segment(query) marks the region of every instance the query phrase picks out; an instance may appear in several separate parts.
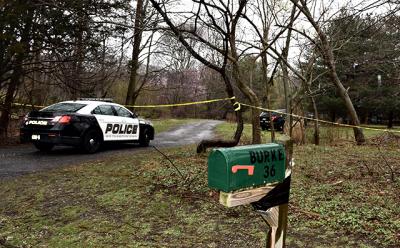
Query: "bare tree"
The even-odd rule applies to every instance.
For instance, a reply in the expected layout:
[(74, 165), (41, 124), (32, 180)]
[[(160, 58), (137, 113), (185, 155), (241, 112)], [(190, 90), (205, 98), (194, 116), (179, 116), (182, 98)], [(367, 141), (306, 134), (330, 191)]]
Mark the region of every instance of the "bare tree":
[[(221, 76), (225, 84), (226, 91), (229, 97), (235, 96), (231, 80), (227, 73), (228, 71), (228, 60), (231, 55), (229, 47), (232, 38), (230, 30), (232, 26), (229, 23), (230, 18), (234, 16), (239, 16), (244, 7), (245, 1), (242, 2), (236, 13), (226, 12), (221, 9), (217, 9), (222, 16), (226, 30), (222, 29), (217, 23), (217, 21), (210, 11), (210, 8), (217, 8), (217, 6), (204, 3), (203, 1), (199, 2), (196, 13), (200, 13), (200, 9), (204, 8), (206, 12), (204, 16), (196, 15), (192, 28), (188, 30), (183, 28), (184, 26), (174, 24), (172, 20), (169, 16), (166, 10), (166, 6), (155, 0), (150, 0), (153, 6), (160, 14), (172, 32), (182, 44), (190, 53), (196, 59), (206, 66), (218, 72)], [(233, 140), (204, 140), (198, 145), (197, 152), (204, 152), (209, 147), (221, 146), (224, 147), (234, 146), (239, 142), (243, 128), (243, 121), (241, 111), (236, 111), (237, 127)], [(206, 57), (189, 44), (188, 39), (196, 39), (205, 47), (212, 50), (220, 55), (220, 64), (215, 63), (212, 59)], [(216, 45), (209, 42), (197, 33), (197, 29), (200, 21), (201, 22), (210, 34), (218, 30), (217, 34), (222, 38), (222, 45)], [(209, 18), (210, 22), (205, 22), (203, 18)], [(236, 100), (232, 99), (232, 104), (235, 104)]]
[[(163, 29), (156, 25), (161, 21), (156, 10), (149, 7), (149, 0), (138, 0), (136, 6), (134, 18), (133, 36), (132, 45), (133, 43), (132, 54), (130, 64), (130, 74), (127, 93), (125, 103), (128, 105), (134, 105), (141, 92), (149, 81), (147, 80), (150, 74), (162, 71), (159, 64), (156, 70), (152, 70), (150, 64), (152, 61), (151, 56), (157, 53), (157, 46), (160, 45), (159, 39), (160, 39), (164, 36)], [(144, 69), (140, 67), (143, 65)], [(147, 52), (143, 51), (147, 50)]]
[[(343, 85), (336, 71), (335, 60), (332, 47), (328, 40), (327, 36), (322, 29), (317, 20), (313, 17), (306, 1), (304, 0), (290, 0), (304, 15), (315, 30), (319, 39), (319, 43), (317, 47), (323, 58), (325, 63), (329, 70), (329, 74), (332, 80), (338, 91), (340, 96), (343, 100), (354, 125), (359, 126), (360, 122), (357, 114), (353, 104), (346, 89)], [(353, 127), (354, 133), (357, 144), (361, 144), (365, 143), (365, 138), (362, 129), (357, 127)]]

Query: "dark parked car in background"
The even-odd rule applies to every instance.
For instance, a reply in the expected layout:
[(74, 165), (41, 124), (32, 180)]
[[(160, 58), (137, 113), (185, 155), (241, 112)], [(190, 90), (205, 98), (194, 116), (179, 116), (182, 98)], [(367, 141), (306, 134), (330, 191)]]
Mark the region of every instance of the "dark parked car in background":
[[(284, 109), (278, 109), (277, 112), (272, 112), (271, 115), (272, 120), (274, 127), (275, 130), (279, 131), (283, 131), (284, 126), (285, 122), (285, 115), (281, 113), (285, 113), (287, 111)], [(271, 125), (270, 116), (269, 112), (262, 112), (260, 115), (260, 123), (262, 130), (266, 130), (271, 129)]]

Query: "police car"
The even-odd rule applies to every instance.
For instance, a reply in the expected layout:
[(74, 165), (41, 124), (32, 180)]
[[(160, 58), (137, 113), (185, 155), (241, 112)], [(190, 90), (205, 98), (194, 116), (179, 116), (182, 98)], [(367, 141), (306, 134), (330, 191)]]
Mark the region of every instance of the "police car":
[(33, 111), (26, 115), (20, 129), (21, 142), (32, 142), (40, 151), (49, 151), (56, 145), (68, 145), (80, 147), (87, 153), (95, 153), (100, 147), (103, 142), (136, 142), (143, 146), (148, 146), (150, 141), (154, 139), (154, 129), (151, 122), (145, 120), (140, 118), (134, 113), (122, 106), (113, 102), (109, 99), (82, 99), (74, 101), (66, 101), (54, 104), (37, 111)]

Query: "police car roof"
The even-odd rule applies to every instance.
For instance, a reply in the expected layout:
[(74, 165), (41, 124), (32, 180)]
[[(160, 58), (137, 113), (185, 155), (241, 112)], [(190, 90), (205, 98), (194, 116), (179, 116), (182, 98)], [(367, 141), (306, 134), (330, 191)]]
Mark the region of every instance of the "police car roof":
[(91, 100), (72, 100), (70, 101), (64, 101), (64, 103), (76, 103), (87, 104), (98, 105), (103, 104), (116, 105), (120, 106), (120, 105), (115, 103), (103, 101)]

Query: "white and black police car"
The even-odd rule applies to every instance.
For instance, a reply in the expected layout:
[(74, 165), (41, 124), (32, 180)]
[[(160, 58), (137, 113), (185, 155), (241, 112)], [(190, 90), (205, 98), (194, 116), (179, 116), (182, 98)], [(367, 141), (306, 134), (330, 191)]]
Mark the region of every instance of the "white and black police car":
[(113, 103), (111, 99), (81, 99), (74, 101), (66, 101), (54, 104), (37, 111), (33, 111), (26, 115), (20, 129), (21, 142), (32, 142), (36, 148), (42, 151), (49, 151), (56, 145), (67, 145), (81, 147), (86, 153), (95, 153), (100, 147), (103, 142), (136, 142), (143, 146), (148, 146), (150, 141), (154, 139), (154, 129), (151, 122), (145, 120), (140, 118), (134, 113), (119, 104)]

